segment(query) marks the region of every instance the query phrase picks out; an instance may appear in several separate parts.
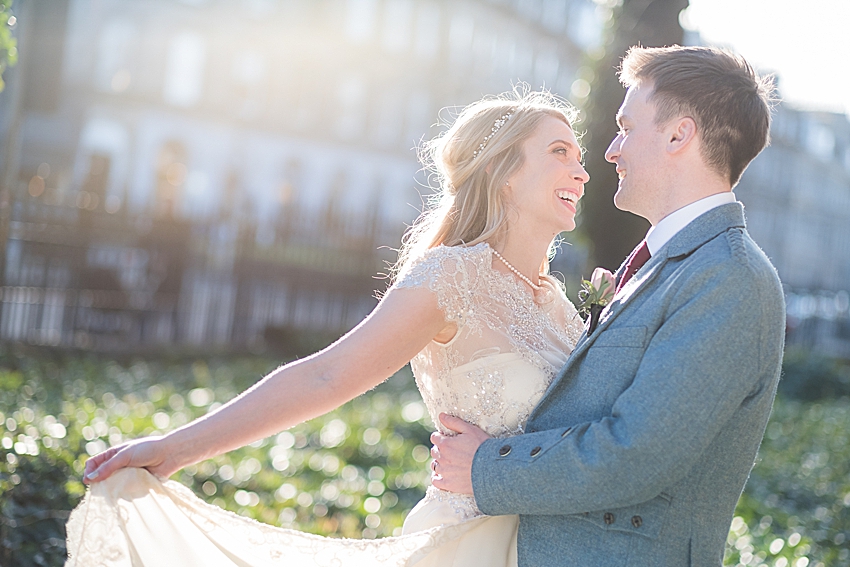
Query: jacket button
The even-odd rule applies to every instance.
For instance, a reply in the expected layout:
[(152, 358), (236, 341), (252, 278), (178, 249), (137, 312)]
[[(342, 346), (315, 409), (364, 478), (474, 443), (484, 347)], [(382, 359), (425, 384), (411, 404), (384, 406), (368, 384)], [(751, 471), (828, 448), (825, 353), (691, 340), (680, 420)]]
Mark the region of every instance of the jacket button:
[(636, 515), (631, 518), (631, 523), (635, 528), (639, 528), (642, 524), (642, 520), (641, 516), (637, 515)]
[(570, 427), (561, 434), (561, 437), (565, 437), (571, 432), (573, 428), (571, 427)]
[(606, 512), (603, 517), (605, 524), (610, 525), (614, 523), (615, 519), (615, 518), (614, 514), (610, 512)]
[(538, 446), (535, 446), (530, 452), (530, 456), (533, 457), (534, 457), (539, 454), (542, 449)]
[(511, 446), (509, 445), (503, 445), (499, 450), (499, 455), (503, 457), (507, 456), (511, 451)]

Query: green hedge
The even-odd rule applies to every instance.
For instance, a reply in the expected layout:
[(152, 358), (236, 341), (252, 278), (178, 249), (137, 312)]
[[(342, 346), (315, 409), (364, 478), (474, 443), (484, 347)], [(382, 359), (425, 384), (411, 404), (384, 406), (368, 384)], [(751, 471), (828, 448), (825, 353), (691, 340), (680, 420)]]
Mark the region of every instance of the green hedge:
[(727, 547), (727, 563), (731, 565), (774, 565), (778, 567), (834, 566), (850, 565), (850, 398), (810, 403), (779, 398), (775, 405), (758, 460), (736, 512)]
[[(25, 356), (7, 354), (0, 359), (0, 565), (61, 565), (64, 558), (64, 520), (85, 491), (79, 479), (86, 458), (113, 443), (174, 428), (226, 401), (275, 367), (273, 362), (257, 358), (233, 360), (117, 363), (90, 358), (49, 359), (47, 354), (31, 353)], [(208, 501), (258, 520), (317, 533), (351, 537), (379, 537), (398, 533), (406, 512), (420, 499), (428, 480), (427, 468), (430, 424), (409, 372), (402, 371), (383, 385), (326, 416), (246, 447), (183, 470), (174, 477)], [(759, 459), (737, 511), (727, 545), (727, 565), (798, 567), (850, 564), (850, 398), (812, 403), (779, 399)]]

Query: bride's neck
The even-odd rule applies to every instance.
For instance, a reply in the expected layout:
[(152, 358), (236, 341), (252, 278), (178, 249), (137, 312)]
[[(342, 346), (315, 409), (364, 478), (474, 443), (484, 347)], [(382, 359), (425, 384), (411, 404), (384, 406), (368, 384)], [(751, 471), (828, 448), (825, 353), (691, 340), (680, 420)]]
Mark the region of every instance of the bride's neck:
[(547, 255), (550, 242), (533, 242), (528, 239), (512, 238), (508, 235), (498, 242), (489, 243), (491, 247), (498, 252), (516, 269), (536, 283), (541, 266)]

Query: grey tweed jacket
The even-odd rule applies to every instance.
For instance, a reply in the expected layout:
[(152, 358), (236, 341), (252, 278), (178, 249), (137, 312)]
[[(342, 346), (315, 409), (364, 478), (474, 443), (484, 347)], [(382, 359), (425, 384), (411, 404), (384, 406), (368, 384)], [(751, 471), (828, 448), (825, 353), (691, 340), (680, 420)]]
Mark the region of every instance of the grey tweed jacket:
[(785, 314), (783, 293), (775, 269), (746, 232), (742, 205), (735, 203), (709, 210), (678, 233), (641, 269), (603, 313), (594, 334), (582, 336), (570, 358), (531, 415), (524, 434), (508, 439), (490, 439), (477, 450), (472, 469), (475, 500), (485, 515), (519, 514), (518, 557), (520, 567), (717, 567), (721, 565), (725, 541), (735, 507), (755, 459), (771, 408), (779, 376), (784, 340)]

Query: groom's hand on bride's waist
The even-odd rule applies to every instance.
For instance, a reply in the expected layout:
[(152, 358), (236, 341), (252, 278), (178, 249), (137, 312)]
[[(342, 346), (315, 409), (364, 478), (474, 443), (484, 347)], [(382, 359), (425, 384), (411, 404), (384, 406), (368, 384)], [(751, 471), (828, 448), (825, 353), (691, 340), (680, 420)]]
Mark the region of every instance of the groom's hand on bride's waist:
[(439, 418), (444, 428), (456, 433), (451, 435), (438, 432), (432, 433), (431, 438), (433, 445), (431, 452), (433, 459), (431, 480), (433, 485), (440, 489), (456, 493), (473, 494), (472, 481), (472, 466), (474, 455), (481, 444), (491, 437), (485, 431), (459, 418), (441, 412)]

